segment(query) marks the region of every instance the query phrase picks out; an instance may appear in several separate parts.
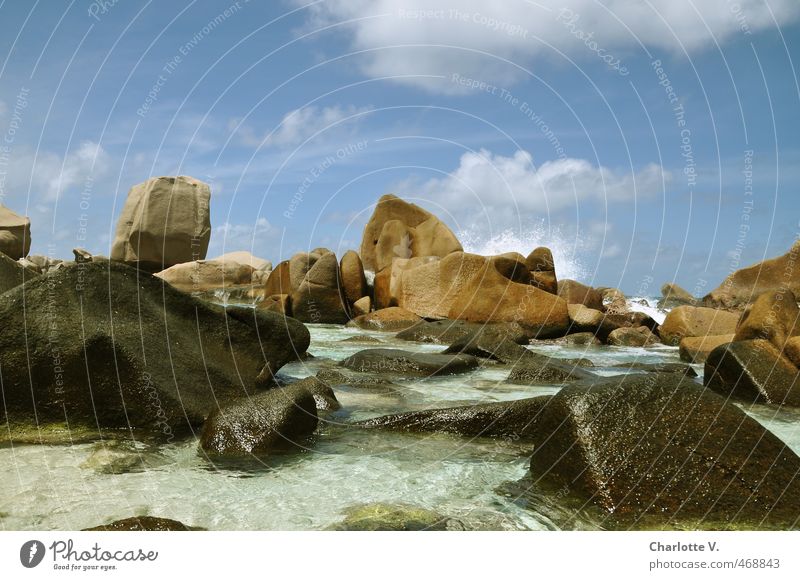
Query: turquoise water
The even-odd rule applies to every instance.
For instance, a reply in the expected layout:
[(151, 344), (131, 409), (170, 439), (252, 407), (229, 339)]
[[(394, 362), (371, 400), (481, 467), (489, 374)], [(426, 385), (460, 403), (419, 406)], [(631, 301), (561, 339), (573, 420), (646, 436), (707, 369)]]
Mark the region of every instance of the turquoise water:
[[(0, 448), (0, 464), (7, 466), (0, 482), (0, 529), (80, 529), (135, 515), (150, 515), (176, 519), (188, 524), (216, 530), (239, 529), (300, 530), (323, 529), (342, 520), (347, 508), (375, 502), (411, 505), (431, 509), (457, 521), (461, 528), (516, 530), (597, 528), (590, 516), (576, 515), (543, 496), (540, 504), (518, 502), (511, 487), (526, 474), (531, 449), (523, 443), (501, 440), (477, 440), (444, 435), (416, 435), (344, 429), (338, 423), (403, 411), (523, 398), (558, 391), (557, 387), (503, 384), (509, 370), (490, 366), (465, 375), (427, 379), (400, 378), (391, 389), (374, 390), (353, 388), (336, 392), (344, 408), (324, 425), (310, 448), (296, 454), (238, 468), (219, 469), (197, 455), (195, 440), (155, 447), (142, 444), (107, 447), (97, 443), (62, 446), (21, 446)], [(392, 335), (324, 325), (311, 325), (313, 359), (284, 367), (280, 372), (286, 379), (306, 377), (364, 348), (383, 346), (436, 353), (445, 347), (396, 340)], [(661, 346), (646, 348), (572, 347), (544, 345), (532, 349), (561, 358), (589, 358), (603, 375), (619, 374), (625, 371), (608, 367), (625, 362), (678, 362), (677, 349)], [(757, 406), (747, 411), (800, 453), (800, 413)], [(383, 345), (342, 342), (346, 338), (367, 335), (380, 339)]]

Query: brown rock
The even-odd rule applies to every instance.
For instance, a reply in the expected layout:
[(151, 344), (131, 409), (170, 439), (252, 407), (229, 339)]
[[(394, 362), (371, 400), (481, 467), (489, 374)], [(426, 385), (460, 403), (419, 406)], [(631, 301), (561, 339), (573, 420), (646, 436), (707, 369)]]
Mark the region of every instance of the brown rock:
[(568, 310), (571, 322), (571, 329), (575, 332), (593, 332), (600, 328), (604, 321), (605, 317), (604, 313), (587, 307), (580, 304), (568, 304)]
[(800, 337), (794, 336), (796, 337), (789, 338), (784, 346), (783, 354), (796, 366), (800, 367)]
[[(297, 290), (292, 293), (291, 298), (292, 316), (302, 322), (338, 324), (345, 324), (349, 318), (341, 296), (339, 272), (339, 265), (335, 254), (327, 253), (315, 260), (312, 258), (308, 260), (312, 265), (304, 277)], [(294, 256), (290, 262), (290, 269), (293, 260)], [(293, 278), (295, 272), (291, 272)]]
[(732, 342), (735, 339), (732, 333), (727, 335), (711, 335), (696, 337), (688, 337), (684, 338), (680, 341), (679, 350), (681, 360), (695, 364), (699, 364), (705, 362), (711, 352), (720, 345)]
[(396, 332), (410, 327), (420, 322), (422, 319), (414, 313), (399, 307), (390, 307), (357, 317), (349, 322), (346, 326), (352, 326), (368, 330), (387, 331)]
[(249, 266), (231, 262), (206, 261), (202, 260), (178, 264), (155, 274), (175, 288), (185, 292), (199, 292), (239, 285), (246, 285), (251, 283), (253, 269)]
[(264, 295), (268, 297), (273, 295), (282, 294), (290, 294), (294, 289), (291, 284), (290, 267), (290, 263), (288, 260), (280, 262), (276, 268), (272, 270), (264, 286)]
[[(402, 301), (407, 309), (419, 310), (426, 313), (425, 316), (437, 317), (435, 308), (431, 308), (424, 306), (436, 297), (429, 294), (438, 283), (438, 271), (437, 267), (427, 270), (412, 282), (418, 285), (403, 292), (401, 285), (401, 280), (405, 271), (415, 269), (425, 265), (437, 262), (439, 258), (431, 256), (406, 259), (402, 258), (395, 258), (390, 265), (376, 274), (374, 285), (375, 304), (378, 309), (401, 305), (400, 294), (404, 294)], [(423, 303), (412, 306), (414, 301), (420, 301)]]
[(30, 219), (19, 215), (4, 206), (0, 206), (0, 252), (15, 260), (22, 258), (28, 255), (30, 250), (31, 242)]
[(658, 337), (649, 330), (645, 325), (637, 328), (631, 328), (625, 327), (614, 330), (608, 336), (608, 343), (614, 346), (639, 347), (651, 346), (658, 343)]
[(258, 303), (258, 308), (287, 316), (291, 316), (291, 302), (290, 295), (286, 294), (278, 294), (266, 297), (262, 301)]
[(367, 296), (369, 290), (367, 284), (362, 263), (360, 258), (356, 252), (350, 250), (345, 253), (342, 258), (340, 264), (341, 279), (343, 294), (349, 305), (353, 305), (357, 301), (363, 297)]
[(395, 257), (408, 258), (422, 256), (435, 256), (442, 257), (452, 252), (461, 251), (462, 247), (450, 229), (432, 214), (421, 208), (390, 194), (381, 197), (364, 231), (360, 253), (365, 269), (377, 272), (390, 265)]
[(800, 407), (800, 372), (770, 341), (759, 339), (734, 342), (719, 346), (710, 353), (705, 364), (704, 382), (707, 387), (722, 394), (750, 402), (757, 402)]
[(796, 295), (800, 295), (800, 267), (797, 263), (800, 259), (800, 241), (797, 241), (787, 254), (761, 262), (743, 269), (738, 270), (726, 278), (721, 285), (703, 298), (704, 305), (718, 308), (741, 309), (765, 292), (776, 291), (785, 288), (791, 291)]
[(737, 327), (734, 340), (765, 339), (773, 343), (777, 348), (782, 350), (787, 340), (791, 337), (800, 335), (800, 325), (797, 324), (800, 314), (795, 295), (789, 289), (782, 289), (777, 291), (766, 292), (759, 296), (751, 306), (745, 311)]
[(27, 268), (20, 263), (12, 259), (0, 251), (0, 294), (20, 285), (33, 278), (38, 278), (38, 274), (33, 268)]
[(545, 247), (538, 247), (529, 254), (525, 261), (529, 270), (533, 272), (555, 272), (555, 266), (553, 256), (551, 250)]
[(371, 298), (368, 296), (364, 296), (358, 300), (353, 303), (352, 309), (352, 313), (354, 317), (362, 316), (370, 313), (371, 309)]
[(91, 253), (86, 250), (82, 248), (74, 248), (73, 252), (76, 263), (87, 263), (92, 261), (93, 257)]
[(111, 254), (111, 259), (136, 264), (151, 271), (160, 271), (174, 265), (205, 258), (211, 234), (210, 213), (210, 189), (208, 185), (190, 176), (152, 178), (131, 188), (119, 219)]
[(686, 290), (674, 283), (666, 283), (661, 287), (662, 297), (659, 301), (659, 308), (672, 308), (683, 305), (689, 305), (693, 306), (697, 305), (697, 299)]
[(600, 292), (604, 306), (604, 310), (607, 314), (618, 315), (625, 315), (631, 312), (625, 295), (621, 290), (614, 288), (604, 288), (600, 289), (596, 289)]
[(704, 307), (680, 306), (670, 311), (659, 330), (662, 341), (668, 345), (677, 346), (684, 337), (691, 337), (731, 334), (735, 333), (739, 318), (739, 314)]
[(558, 281), (555, 272), (537, 271), (531, 271), (531, 284), (549, 293), (557, 295), (558, 291)]
[(601, 293), (590, 287), (573, 280), (558, 280), (558, 295), (570, 304), (581, 304), (589, 308), (601, 311), (605, 310), (603, 303), (603, 297)]

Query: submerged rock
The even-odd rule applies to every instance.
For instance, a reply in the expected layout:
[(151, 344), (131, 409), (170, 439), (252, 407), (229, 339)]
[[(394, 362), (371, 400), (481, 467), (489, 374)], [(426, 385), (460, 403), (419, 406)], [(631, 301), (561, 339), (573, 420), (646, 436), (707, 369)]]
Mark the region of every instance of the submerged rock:
[(6, 330), (0, 335), (0, 365), (3, 371), (2, 393), (5, 401), (5, 418), (11, 426), (70, 422), (71, 428), (129, 429), (146, 434), (169, 437), (173, 432), (201, 424), (217, 405), (256, 392), (256, 388), (270, 383), (274, 372), (306, 351), (310, 338), (307, 329), (295, 320), (246, 308), (224, 308), (204, 303), (174, 289), (149, 274), (114, 262), (75, 264), (37, 278), (5, 294), (0, 304), (0, 322)]
[(516, 439), (531, 437), (536, 427), (537, 420), (550, 398), (546, 396), (518, 400), (403, 413), (379, 417), (355, 423), (356, 426), (367, 428), (378, 428), (406, 432), (438, 432), (473, 437), (510, 437)]
[(447, 375), (463, 373), (472, 370), (478, 366), (478, 359), (472, 356), (461, 354), (443, 354), (421, 353), (391, 349), (367, 349), (351, 356), (340, 363), (343, 367), (360, 372), (367, 372), (379, 374), (392, 373), (421, 376)]
[(82, 531), (102, 531), (106, 532), (111, 531), (193, 531), (202, 530), (202, 528), (192, 527), (175, 520), (164, 518), (148, 516), (137, 516), (115, 521), (110, 523), (86, 529)]
[(423, 343), (450, 344), (479, 332), (486, 331), (504, 335), (511, 340), (519, 344), (528, 344), (528, 338), (524, 329), (516, 323), (478, 323), (459, 320), (441, 320), (437, 321), (422, 321), (397, 334), (396, 338), (403, 340)]
[(231, 403), (213, 412), (203, 426), (199, 441), (200, 447), (208, 456), (236, 457), (263, 456), (304, 447), (318, 425), (317, 405), (314, 395), (302, 385), (273, 389), (257, 395)]
[(722, 394), (749, 402), (757, 402), (793, 406), (800, 406), (800, 372), (770, 341), (759, 339), (733, 342), (719, 346), (712, 351), (705, 362), (704, 382), (707, 387)]
[(800, 335), (800, 311), (795, 294), (786, 288), (775, 291), (766, 292), (758, 297), (750, 307), (744, 312), (736, 330), (734, 340), (764, 339), (770, 341), (778, 350), (783, 350), (788, 339)]
[(405, 309), (397, 307), (390, 307), (359, 316), (347, 323), (347, 326), (361, 328), (367, 330), (371, 330), (391, 332), (396, 332), (413, 326), (422, 320), (419, 316)]
[(694, 377), (698, 376), (696, 371), (689, 364), (675, 363), (652, 363), (630, 362), (615, 365), (610, 368), (622, 368), (632, 370), (655, 373), (679, 373), (689, 377)]
[(631, 375), (586, 386), (570, 385), (558, 392), (542, 410), (536, 428), (536, 444), (531, 461), (532, 476), (568, 487), (571, 492), (596, 504), (617, 518), (638, 518), (648, 515), (671, 521), (686, 520), (711, 528), (739, 525), (784, 529), (788, 525), (795, 525), (800, 514), (800, 459), (778, 438), (733, 405), (717, 395), (676, 374)]
[(329, 527), (328, 530), (339, 531), (447, 531), (450, 519), (433, 511), (413, 506), (377, 503), (352, 507), (345, 510), (344, 520)]

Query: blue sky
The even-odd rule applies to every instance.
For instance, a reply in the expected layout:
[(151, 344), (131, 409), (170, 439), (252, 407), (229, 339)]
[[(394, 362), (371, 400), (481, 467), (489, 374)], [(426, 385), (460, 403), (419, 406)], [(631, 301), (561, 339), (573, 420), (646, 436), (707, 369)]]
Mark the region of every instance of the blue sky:
[(553, 247), (560, 276), (656, 295), (662, 282), (674, 280), (700, 295), (717, 285), (732, 268), (786, 252), (800, 229), (800, 89), (794, 64), (800, 62), (800, 5), (796, 0), (546, 1), (509, 0), (500, 6), (474, 0), (327, 0), (311, 3), (88, 1), (66, 2), (0, 2), (0, 203), (32, 218), (33, 252), (67, 257), (77, 245), (105, 255), (128, 188), (154, 175), (187, 174), (211, 183), (213, 233), (209, 257), (242, 248), (275, 262), (297, 251), (326, 245), (340, 253), (357, 247), (372, 205), (382, 193), (395, 192), (435, 212), (455, 230), (470, 251), (529, 251), (539, 244)]

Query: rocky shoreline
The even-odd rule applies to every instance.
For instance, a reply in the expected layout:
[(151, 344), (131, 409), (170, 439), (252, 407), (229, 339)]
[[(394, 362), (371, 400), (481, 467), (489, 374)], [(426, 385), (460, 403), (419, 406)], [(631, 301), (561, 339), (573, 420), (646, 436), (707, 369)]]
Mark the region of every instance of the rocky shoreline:
[[(365, 229), (359, 252), (347, 251), (340, 259), (326, 247), (298, 254), (276, 265), (243, 251), (205, 260), (210, 234), (210, 187), (190, 177), (159, 177), (133, 187), (122, 212), (109, 259), (76, 249), (70, 262), (30, 255), (30, 222), (3, 207), (0, 218), (0, 365), (4, 402), (1, 444), (73, 443), (77, 440), (135, 441), (157, 446), (197, 438), (197, 453), (213, 465), (313, 453), (320, 432), (329, 429), (510, 440), (528, 450), (527, 489), (565, 489), (564, 500), (587, 506), (618, 526), (730, 529), (796, 529), (800, 523), (800, 458), (782, 440), (742, 410), (753, 403), (780, 409), (800, 408), (800, 352), (798, 243), (785, 255), (735, 272), (705, 297), (695, 297), (670, 282), (662, 288), (662, 304), (670, 310), (662, 324), (630, 308), (622, 291), (557, 278), (557, 266), (548, 248), (532, 248), (530, 253), (482, 256), (465, 252), (454, 233), (432, 213), (389, 194), (380, 198)], [(468, 376), (485, 368), (504, 372), (500, 384), (531, 386), (533, 396), (509, 401), (401, 411), (358, 421), (346, 418), (348, 392), (402, 394), (401, 379)], [(363, 348), (339, 362), (319, 360), (311, 377), (290, 381), (280, 370), (287, 365), (314, 362), (307, 324), (331, 324), (437, 348), (423, 352), (383, 347), (370, 333), (353, 336)], [(584, 345), (588, 349), (673, 347), (688, 365), (631, 363), (615, 377), (599, 375), (588, 358), (555, 358), (531, 350), (531, 345)], [(375, 505), (355, 512), (337, 529), (454, 529), (445, 516), (407, 506)], [(129, 524), (97, 523), (116, 529), (149, 529), (146, 519)], [(155, 520), (151, 525), (173, 530), (192, 526)], [(553, 387), (553, 394), (534, 396), (536, 386)], [(364, 511), (379, 520), (364, 521)]]

